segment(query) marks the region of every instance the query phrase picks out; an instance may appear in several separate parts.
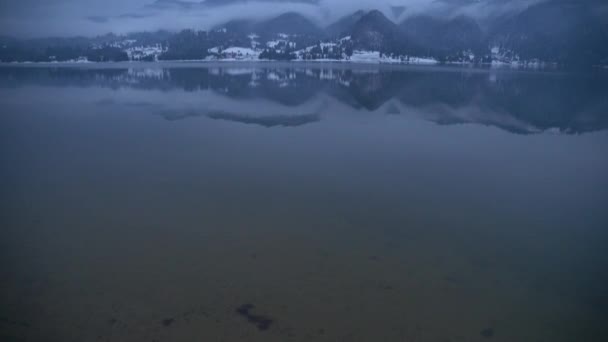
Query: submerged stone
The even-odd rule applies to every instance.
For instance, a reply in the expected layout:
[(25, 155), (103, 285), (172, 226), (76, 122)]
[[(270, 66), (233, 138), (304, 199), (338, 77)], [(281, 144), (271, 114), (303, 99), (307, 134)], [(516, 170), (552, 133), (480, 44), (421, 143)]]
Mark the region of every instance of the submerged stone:
[(484, 329), (480, 332), (481, 336), (488, 338), (493, 337), (494, 335), (494, 329), (492, 328), (487, 328), (485, 329)]
[(257, 326), (258, 330), (268, 330), (272, 324), (273, 320), (266, 316), (254, 314), (250, 311), (256, 307), (251, 304), (243, 304), (236, 309), (236, 312), (247, 319), (247, 321)]

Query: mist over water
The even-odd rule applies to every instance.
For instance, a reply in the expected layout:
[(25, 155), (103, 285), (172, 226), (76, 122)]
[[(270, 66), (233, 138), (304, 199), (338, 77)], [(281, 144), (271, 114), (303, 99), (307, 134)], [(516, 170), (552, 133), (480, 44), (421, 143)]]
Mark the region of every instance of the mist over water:
[(608, 156), (607, 75), (601, 72), (571, 73), (439, 68), (262, 63), (156, 64), (120, 63), (79, 67), (0, 67), (0, 151), (2, 158), (0, 204), (0, 339), (10, 341), (594, 341), (606, 336), (607, 296)]

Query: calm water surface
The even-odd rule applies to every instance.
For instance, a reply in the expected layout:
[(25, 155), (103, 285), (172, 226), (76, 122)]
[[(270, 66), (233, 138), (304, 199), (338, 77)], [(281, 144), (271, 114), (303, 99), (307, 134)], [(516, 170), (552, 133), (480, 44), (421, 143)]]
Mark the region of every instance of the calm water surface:
[(61, 67), (0, 67), (0, 341), (412, 341), (416, 342), (523, 341), (604, 341), (608, 333), (608, 78), (604, 73), (560, 73), (459, 69), (358, 67), (294, 64), (120, 64), (109, 66)]

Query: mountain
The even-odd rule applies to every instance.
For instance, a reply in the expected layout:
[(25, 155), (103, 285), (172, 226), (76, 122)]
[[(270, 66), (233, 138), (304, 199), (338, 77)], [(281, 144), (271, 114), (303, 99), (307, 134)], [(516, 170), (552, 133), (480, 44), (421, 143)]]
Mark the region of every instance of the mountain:
[(330, 25), (325, 28), (326, 33), (331, 37), (340, 38), (349, 35), (352, 31), (355, 25), (362, 17), (366, 15), (366, 11), (360, 10), (352, 14), (344, 17)]
[(6, 62), (21, 61), (43, 62), (56, 61), (74, 60), (85, 57), (92, 61), (125, 61), (129, 59), (126, 53), (116, 46), (111, 44), (120, 38), (113, 34), (104, 35), (92, 38), (82, 37), (59, 38), (55, 37), (47, 38), (39, 38), (22, 40), (3, 38), (0, 47), (0, 61)]
[(292, 12), (289, 12), (266, 20), (256, 22), (249, 20), (233, 20), (215, 27), (207, 34), (213, 37), (210, 48), (220, 47), (225, 48), (236, 46), (257, 49), (265, 49), (261, 53), (263, 59), (293, 59), (292, 52), (298, 47), (305, 47), (314, 44), (324, 37), (323, 31), (309, 19), (300, 14)]
[(401, 17), (406, 10), (407, 8), (406, 6), (398, 5), (393, 5), (395, 6), (391, 6), (391, 11), (394, 19), (397, 20)]
[[(443, 63), (504, 64), (531, 67), (550, 65), (569, 66), (608, 66), (608, 6), (604, 0), (553, 0), (537, 3), (503, 15), (493, 14), (492, 20), (480, 18), (484, 30), (475, 19), (462, 15), (454, 17), (421, 15), (411, 16), (398, 24), (390, 20), (380, 10), (358, 11), (342, 18), (323, 29), (302, 14), (291, 12), (260, 21), (248, 20), (233, 20), (204, 31), (195, 30), (144, 32), (121, 35), (109, 34), (93, 37), (18, 39), (0, 36), (0, 62), (48, 62), (96, 60), (107, 61), (133, 60), (137, 61), (222, 59), (267, 60), (346, 60), (370, 63)], [(404, 17), (405, 8), (393, 8), (392, 17)], [(476, 0), (448, 0), (453, 3), (472, 4)]]
[(242, 34), (247, 35), (253, 33), (271, 35), (281, 34), (294, 35), (321, 35), (322, 31), (319, 27), (310, 20), (299, 13), (289, 12), (272, 18), (261, 21), (256, 21), (244, 19), (234, 20), (213, 27), (211, 31), (224, 31), (235, 34)]
[(299, 13), (289, 12), (276, 17), (256, 24), (255, 29), (256, 33), (265, 34), (274, 34), (281, 33), (291, 35), (322, 35), (322, 30), (310, 20)]
[(408, 18), (399, 25), (405, 36), (414, 43), (420, 49), (414, 54), (423, 55), (430, 55), (435, 56), (442, 60), (448, 60), (460, 57), (464, 53), (474, 53), (483, 54), (483, 48), (484, 34), (480, 27), (474, 19), (463, 16), (459, 16), (449, 19), (442, 19), (429, 16), (421, 15)]
[(606, 15), (601, 14), (600, 2), (590, 1), (581, 1), (564, 0), (558, 1), (546, 2), (531, 6), (522, 12), (502, 19), (499, 24), (492, 28), (488, 41), (489, 45), (495, 47), (494, 52), (503, 55), (508, 55), (525, 60), (536, 59), (570, 65), (584, 65), (608, 63), (608, 35)]
[(138, 32), (129, 34), (125, 37), (128, 39), (137, 41), (138, 44), (144, 45), (148, 45), (161, 44), (169, 39), (173, 36), (173, 33), (168, 31), (162, 30), (151, 32)]
[(184, 30), (174, 35), (167, 41), (168, 51), (164, 53), (160, 56), (160, 59), (165, 60), (188, 60), (201, 59), (207, 57), (207, 50), (210, 46), (208, 39), (208, 35), (204, 32), (199, 32), (191, 30)]
[(233, 20), (214, 27), (213, 30), (217, 31), (226, 29), (225, 30), (228, 32), (242, 34), (249, 34), (255, 30), (255, 22), (251, 20), (239, 19), (241, 20)]
[(472, 18), (461, 15), (449, 20), (445, 26), (445, 33), (442, 40), (445, 45), (448, 49), (456, 49), (479, 48), (483, 41), (484, 37), (484, 33), (478, 23)]
[(373, 10), (361, 17), (354, 25), (352, 29), (351, 36), (356, 49), (372, 50), (390, 53), (398, 53), (404, 51), (407, 43), (399, 28), (395, 23), (391, 21), (381, 12), (377, 10)]

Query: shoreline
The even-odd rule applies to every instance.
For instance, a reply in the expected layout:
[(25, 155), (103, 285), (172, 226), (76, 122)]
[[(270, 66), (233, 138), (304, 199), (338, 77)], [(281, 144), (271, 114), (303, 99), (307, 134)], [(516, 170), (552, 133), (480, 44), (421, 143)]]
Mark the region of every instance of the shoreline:
[(198, 65), (202, 67), (231, 65), (240, 66), (246, 65), (255, 66), (263, 66), (269, 64), (285, 66), (298, 66), (311, 65), (316, 67), (323, 66), (328, 66), (339, 69), (363, 69), (373, 67), (388, 69), (416, 69), (420, 68), (427, 69), (461, 70), (465, 69), (471, 71), (535, 71), (539, 72), (583, 70), (607, 70), (608, 66), (590, 66), (586, 68), (570, 68), (553, 65), (545, 66), (528, 66), (520, 64), (486, 63), (480, 64), (451, 62), (453, 63), (422, 63), (367, 61), (335, 60), (266, 60), (244, 59), (232, 59), (216, 60), (200, 59), (198, 60), (170, 60), (148, 61), (92, 62), (88, 61), (44, 62), (0, 62), (0, 67), (47, 67), (70, 68), (82, 67), (99, 68), (120, 68), (132, 66), (143, 67), (147, 66), (154, 67), (190, 67)]

